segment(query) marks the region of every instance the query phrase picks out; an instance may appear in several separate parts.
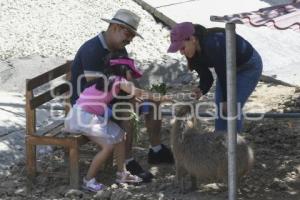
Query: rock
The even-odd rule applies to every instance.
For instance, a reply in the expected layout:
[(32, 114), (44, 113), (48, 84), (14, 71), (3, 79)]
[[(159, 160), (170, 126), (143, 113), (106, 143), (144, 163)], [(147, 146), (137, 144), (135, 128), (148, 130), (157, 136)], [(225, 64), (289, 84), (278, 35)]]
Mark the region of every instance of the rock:
[(15, 180), (8, 180), (4, 182), (3, 182), (0, 184), (1, 188), (10, 188), (15, 189), (16, 187), (17, 181)]
[(128, 190), (128, 188), (129, 184), (127, 183), (123, 183), (119, 184), (120, 186), (120, 188), (122, 188), (126, 190)]
[(158, 191), (162, 191), (166, 189), (168, 186), (167, 184), (161, 184), (160, 186), (159, 184)]
[(47, 183), (49, 181), (49, 177), (43, 176), (38, 176), (36, 179), (38, 183), (42, 184), (42, 185)]
[(85, 195), (84, 194), (82, 191), (74, 189), (71, 189), (67, 191), (64, 196), (70, 198), (81, 198)]
[(253, 198), (257, 196), (257, 194), (255, 193), (248, 193), (245, 195), (249, 198)]
[(26, 187), (22, 187), (22, 188), (17, 189), (14, 193), (19, 196), (21, 196), (25, 197), (26, 195)]
[(295, 89), (295, 93), (300, 93), (300, 87), (296, 87)]
[(19, 196), (15, 197), (9, 197), (10, 200), (21, 200), (25, 198), (21, 197), (17, 197)]
[(112, 184), (111, 187), (113, 189), (117, 189), (118, 187), (118, 185), (116, 184)]
[(282, 161), (276, 159), (273, 161), (275, 165), (279, 165), (281, 162)]
[(69, 187), (68, 185), (62, 185), (64, 186), (60, 186), (56, 188), (57, 193), (63, 196), (64, 196), (66, 190), (67, 191)]
[(131, 199), (133, 195), (132, 194), (132, 193), (123, 189), (118, 189), (116, 190), (115, 190), (112, 192), (111, 199), (116, 200), (126, 200)]
[(252, 191), (250, 189), (245, 187), (246, 188), (242, 188), (241, 191), (248, 193)]
[(94, 197), (96, 200), (109, 200), (111, 196), (112, 192), (109, 190), (105, 190), (101, 191), (98, 191)]
[(289, 189), (289, 186), (283, 181), (277, 178), (275, 178), (272, 183), (271, 182), (270, 188), (277, 190), (285, 191)]

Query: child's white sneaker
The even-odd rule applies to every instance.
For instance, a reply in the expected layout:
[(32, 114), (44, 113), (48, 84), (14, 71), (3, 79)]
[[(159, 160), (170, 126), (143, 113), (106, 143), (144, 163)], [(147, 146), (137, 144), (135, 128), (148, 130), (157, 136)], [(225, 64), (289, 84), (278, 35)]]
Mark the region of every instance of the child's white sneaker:
[(88, 190), (88, 191), (97, 192), (104, 189), (106, 187), (102, 184), (97, 182), (95, 178), (89, 179), (91, 180), (85, 180), (87, 179), (83, 178), (83, 184), (82, 188)]

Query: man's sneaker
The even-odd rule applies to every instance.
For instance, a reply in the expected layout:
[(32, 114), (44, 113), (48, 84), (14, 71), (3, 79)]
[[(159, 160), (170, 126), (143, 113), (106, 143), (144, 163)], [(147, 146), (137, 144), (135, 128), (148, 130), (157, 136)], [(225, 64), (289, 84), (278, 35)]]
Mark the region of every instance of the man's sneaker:
[(131, 160), (127, 165), (126, 163), (126, 168), (132, 175), (136, 175), (142, 179), (144, 183), (145, 182), (150, 182), (153, 177), (153, 176), (149, 171), (145, 171), (139, 164), (139, 163), (134, 160)]
[(169, 164), (173, 164), (174, 162), (174, 158), (172, 153), (170, 149), (165, 146), (166, 145), (161, 144), (162, 148), (157, 152), (155, 152), (151, 149), (149, 150), (148, 157), (148, 163), (151, 164), (163, 164), (161, 163)]

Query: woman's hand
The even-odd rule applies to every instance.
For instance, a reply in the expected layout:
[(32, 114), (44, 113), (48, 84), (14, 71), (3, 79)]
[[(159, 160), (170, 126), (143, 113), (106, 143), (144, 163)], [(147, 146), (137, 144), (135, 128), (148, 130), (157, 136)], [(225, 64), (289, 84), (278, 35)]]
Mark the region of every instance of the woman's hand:
[(202, 92), (200, 88), (196, 87), (198, 88), (193, 89), (192, 96), (193, 98), (198, 99), (202, 96)]

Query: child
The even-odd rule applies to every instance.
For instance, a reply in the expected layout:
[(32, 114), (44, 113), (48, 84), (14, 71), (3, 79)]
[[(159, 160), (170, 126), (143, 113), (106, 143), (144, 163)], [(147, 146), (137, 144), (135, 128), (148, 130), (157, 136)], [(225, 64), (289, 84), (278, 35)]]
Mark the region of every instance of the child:
[(125, 141), (124, 143), (125, 133), (121, 128), (107, 117), (108, 106), (115, 96), (121, 91), (123, 91), (136, 97), (144, 99), (145, 98), (156, 101), (170, 101), (170, 98), (166, 96), (157, 96), (144, 90), (137, 88), (129, 81), (133, 78), (138, 78), (142, 76), (142, 73), (135, 68), (134, 61), (126, 56), (122, 58), (114, 59), (110, 59), (109, 64), (107, 67), (107, 79), (105, 82), (105, 78), (97, 78), (81, 93), (79, 98), (69, 113), (65, 121), (65, 129), (71, 132), (81, 133), (88, 137), (93, 142), (101, 147), (101, 151), (98, 152), (94, 158), (90, 166), (87, 174), (83, 179), (83, 187), (88, 190), (96, 192), (104, 188), (104, 186), (95, 180), (96, 175), (100, 168), (115, 148), (115, 150), (117, 157), (117, 175), (116, 183), (134, 183), (141, 182), (142, 179), (129, 173), (125, 167)]

